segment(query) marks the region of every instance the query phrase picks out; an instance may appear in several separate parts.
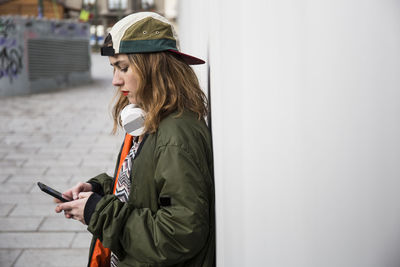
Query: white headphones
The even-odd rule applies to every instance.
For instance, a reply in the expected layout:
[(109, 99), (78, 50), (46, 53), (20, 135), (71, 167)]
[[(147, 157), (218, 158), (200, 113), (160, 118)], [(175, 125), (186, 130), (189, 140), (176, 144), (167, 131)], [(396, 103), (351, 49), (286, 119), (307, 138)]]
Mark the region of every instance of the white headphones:
[(123, 127), (127, 133), (133, 136), (138, 136), (142, 135), (144, 130), (145, 112), (135, 104), (129, 104), (122, 110), (120, 115)]

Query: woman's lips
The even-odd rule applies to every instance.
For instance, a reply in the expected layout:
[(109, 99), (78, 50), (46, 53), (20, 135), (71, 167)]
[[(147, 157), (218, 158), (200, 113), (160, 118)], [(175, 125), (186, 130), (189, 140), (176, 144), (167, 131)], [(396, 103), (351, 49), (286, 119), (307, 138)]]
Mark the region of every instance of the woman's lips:
[(129, 91), (122, 91), (123, 95), (127, 96), (129, 93)]

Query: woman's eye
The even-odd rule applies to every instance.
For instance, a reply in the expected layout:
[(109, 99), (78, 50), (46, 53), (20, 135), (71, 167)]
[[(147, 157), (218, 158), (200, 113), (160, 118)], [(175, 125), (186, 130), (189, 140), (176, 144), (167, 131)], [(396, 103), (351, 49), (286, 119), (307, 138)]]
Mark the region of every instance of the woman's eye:
[(121, 68), (122, 73), (123, 72), (127, 72), (128, 68), (128, 67), (124, 68)]

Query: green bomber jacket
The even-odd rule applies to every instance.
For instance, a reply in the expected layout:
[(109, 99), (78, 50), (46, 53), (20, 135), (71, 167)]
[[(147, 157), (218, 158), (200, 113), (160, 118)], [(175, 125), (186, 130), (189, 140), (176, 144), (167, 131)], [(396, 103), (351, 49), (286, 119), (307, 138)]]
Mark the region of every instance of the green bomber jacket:
[(153, 134), (147, 135), (140, 145), (139, 150), (133, 161), (131, 176), (131, 187), (128, 202), (124, 203), (120, 201), (112, 194), (114, 179), (106, 174), (101, 174), (89, 180), (89, 183), (98, 185), (104, 195), (99, 197), (89, 217), (88, 230), (93, 234), (92, 249), (97, 238), (102, 242), (103, 246), (111, 249), (120, 259), (119, 267), (132, 266), (163, 266), (208, 267), (215, 266), (215, 230), (214, 191), (212, 148), (210, 131), (203, 120), (199, 120), (195, 114), (186, 111), (179, 116), (175, 113), (168, 116), (162, 120), (157, 131)]

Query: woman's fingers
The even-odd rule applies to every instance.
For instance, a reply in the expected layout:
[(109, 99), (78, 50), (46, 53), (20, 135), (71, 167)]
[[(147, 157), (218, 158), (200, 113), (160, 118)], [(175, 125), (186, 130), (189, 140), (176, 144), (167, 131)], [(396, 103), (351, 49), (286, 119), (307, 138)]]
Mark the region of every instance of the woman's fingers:
[(84, 183), (80, 182), (74, 186), (63, 193), (63, 197), (69, 200), (75, 200), (79, 198), (79, 194), (80, 192), (84, 192), (91, 191), (92, 189), (92, 185), (88, 183)]
[(80, 192), (84, 190), (84, 186), (83, 183), (79, 183), (73, 188), (72, 189), (72, 196), (74, 200), (78, 199), (78, 196)]
[(64, 211), (64, 214), (65, 218), (69, 219), (73, 218), (73, 215), (68, 212), (69, 211)]
[(57, 206), (55, 210), (58, 214), (62, 211), (64, 211), (64, 216), (69, 219), (74, 219), (79, 221), (85, 224), (84, 219), (84, 208), (87, 201), (87, 198), (94, 192), (82, 192), (78, 195), (81, 197), (80, 199), (68, 202), (62, 203), (58, 205)]
[(73, 188), (70, 189), (62, 193), (63, 197), (69, 200), (73, 200), (72, 190)]
[(83, 183), (81, 182), (76, 185), (76, 186), (71, 189), (72, 197), (75, 200), (79, 198), (79, 194), (83, 192), (87, 192), (92, 190), (92, 185), (88, 183)]
[(81, 192), (81, 194), (80, 192), (78, 196), (79, 198), (80, 199), (86, 198), (90, 197), (91, 194), (93, 194), (93, 192)]
[(58, 214), (59, 213), (62, 211), (68, 211), (72, 210), (74, 206), (73, 202), (64, 202), (66, 203), (62, 203), (56, 206), (55, 210)]

